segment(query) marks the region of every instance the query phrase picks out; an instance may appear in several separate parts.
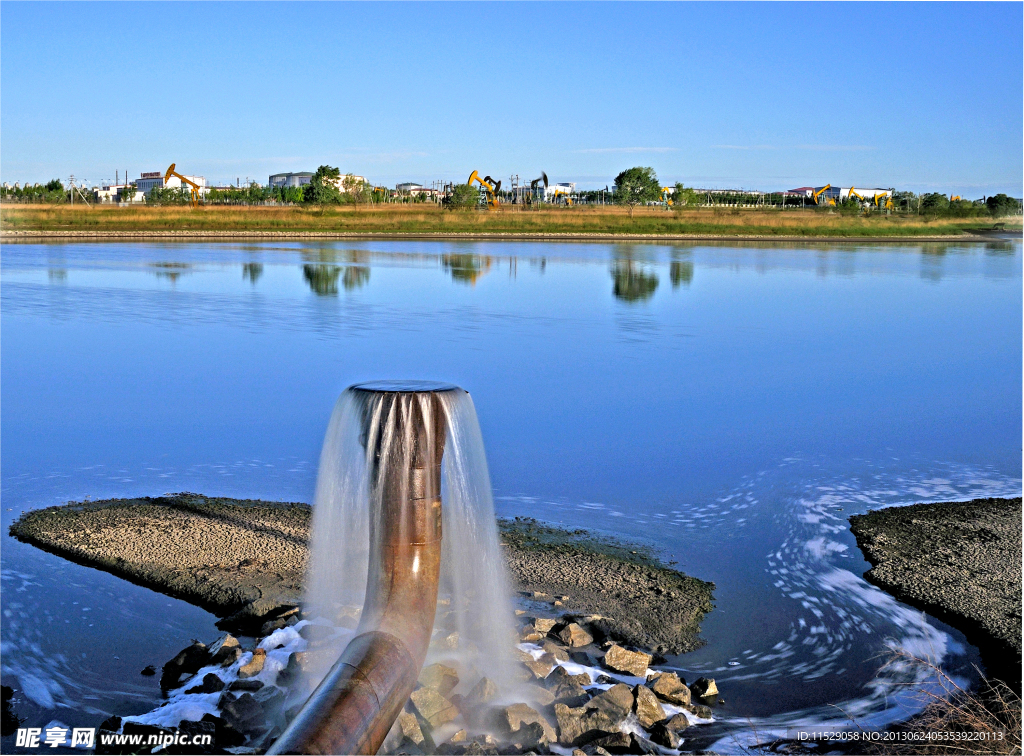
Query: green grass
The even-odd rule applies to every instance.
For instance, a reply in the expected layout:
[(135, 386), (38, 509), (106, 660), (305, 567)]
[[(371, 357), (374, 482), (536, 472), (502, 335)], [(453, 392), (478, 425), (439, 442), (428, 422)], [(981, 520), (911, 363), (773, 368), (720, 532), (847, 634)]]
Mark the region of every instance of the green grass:
[(324, 211), (303, 207), (259, 207), (215, 206), (192, 209), (180, 206), (119, 208), (114, 206), (6, 205), (0, 208), (0, 224), (5, 231), (165, 232), (169, 231), (335, 233), (387, 234), (391, 233), (434, 234), (487, 233), (516, 234), (634, 234), (695, 236), (878, 237), (952, 236), (1001, 228), (1020, 229), (1020, 219), (930, 219), (917, 216), (870, 214), (851, 217), (821, 210), (698, 209), (674, 212), (659, 208), (638, 208), (631, 219), (627, 210), (617, 207), (548, 208), (530, 211), (515, 211), (509, 206), (497, 211), (445, 211), (433, 206), (397, 205), (328, 208)]

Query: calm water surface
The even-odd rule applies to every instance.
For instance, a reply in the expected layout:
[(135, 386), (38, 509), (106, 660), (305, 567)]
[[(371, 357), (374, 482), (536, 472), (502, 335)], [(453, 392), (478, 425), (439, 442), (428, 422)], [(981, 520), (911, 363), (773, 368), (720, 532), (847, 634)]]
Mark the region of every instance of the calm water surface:
[(672, 661), (688, 676), (714, 675), (727, 701), (716, 717), (762, 728), (836, 717), (835, 703), (863, 723), (890, 720), (913, 705), (894, 691), (917, 674), (904, 667), (877, 674), (889, 645), (929, 656), (965, 680), (978, 657), (958, 633), (894, 601), (861, 579), (867, 567), (848, 529), (847, 516), (883, 505), (1021, 493), (1022, 254), (1019, 241), (984, 245), (828, 246), (722, 246), (389, 242), (310, 244), (15, 244), (2, 247), (2, 675), (18, 691), (17, 711), (36, 727), (56, 718), (69, 725), (94, 725), (107, 714), (143, 712), (160, 700), (156, 682), (138, 671), (164, 661), (192, 638), (215, 638), (212, 614), (17, 543), (5, 531), (20, 512), (73, 499), (145, 495), (187, 490), (219, 495), (310, 501), (326, 422), (338, 393), (351, 383), (382, 378), (423, 378), (455, 382), (472, 392), (484, 434), (499, 513), (581, 526), (652, 544), (683, 571), (716, 583), (716, 609), (703, 623), (708, 647)]

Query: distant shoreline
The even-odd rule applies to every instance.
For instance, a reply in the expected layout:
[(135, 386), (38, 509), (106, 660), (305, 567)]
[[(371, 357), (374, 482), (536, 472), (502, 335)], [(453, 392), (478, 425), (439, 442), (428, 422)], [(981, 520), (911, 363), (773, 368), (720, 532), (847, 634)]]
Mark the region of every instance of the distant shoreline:
[(195, 230), (159, 231), (150, 230), (123, 231), (0, 230), (0, 242), (46, 239), (112, 240), (157, 239), (208, 240), (224, 241), (260, 239), (273, 240), (399, 240), (422, 241), (467, 240), (492, 241), (649, 242), (706, 242), (711, 241), (805, 243), (884, 243), (957, 242), (974, 243), (994, 241), (992, 236), (976, 234), (862, 236), (681, 234), (570, 233), (502, 232), (344, 232), (322, 231), (216, 231)]

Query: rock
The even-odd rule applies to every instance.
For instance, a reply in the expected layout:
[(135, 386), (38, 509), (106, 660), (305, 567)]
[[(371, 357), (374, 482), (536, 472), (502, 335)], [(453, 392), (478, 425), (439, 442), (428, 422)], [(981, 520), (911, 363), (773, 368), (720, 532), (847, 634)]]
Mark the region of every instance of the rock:
[(569, 661), (569, 655), (566, 649), (559, 644), (549, 639), (545, 639), (541, 644), (541, 647), (546, 654), (550, 654), (556, 661), (563, 662)]
[(440, 640), (439, 645), (443, 648), (454, 650), (459, 647), (460, 639), (460, 635), (458, 631), (453, 631)]
[(264, 724), (264, 715), (263, 708), (250, 693), (246, 692), (235, 698), (231, 693), (226, 693), (221, 696), (219, 704), (224, 722), (239, 732), (245, 733), (256, 729)]
[(622, 718), (629, 714), (633, 708), (634, 702), (634, 696), (632, 691), (627, 685), (620, 683), (615, 685), (591, 699), (588, 707), (595, 706), (610, 710), (615, 710), (621, 712)]
[(528, 661), (533, 659), (533, 655), (528, 652), (521, 649), (516, 646), (514, 646), (512, 650), (514, 658), (520, 661)]
[(233, 692), (254, 692), (259, 690), (264, 687), (264, 683), (261, 681), (253, 679), (241, 679), (230, 682), (227, 687), (227, 690)]
[(416, 716), (408, 712), (404, 711), (399, 714), (397, 721), (398, 726), (404, 739), (406, 739), (417, 745), (422, 745), (425, 739)]
[(570, 660), (575, 663), (585, 666), (595, 666), (598, 660), (590, 654), (584, 651), (570, 651), (569, 654)]
[(201, 684), (186, 690), (185, 694), (201, 693), (206, 694), (218, 692), (224, 689), (226, 686), (223, 680), (214, 673), (207, 673), (203, 678)]
[(634, 709), (641, 727), (648, 730), (656, 723), (666, 719), (666, 714), (655, 693), (644, 685), (638, 685), (633, 689), (634, 699)]
[(678, 713), (658, 725), (663, 726), (674, 733), (678, 733), (686, 729), (689, 725), (689, 721), (685, 715), (681, 713)]
[(691, 693), (698, 698), (707, 698), (716, 697), (719, 692), (715, 680), (712, 678), (701, 677), (689, 686)]
[(519, 636), (522, 641), (534, 643), (534, 642), (538, 642), (544, 638), (544, 634), (536, 630), (536, 628), (531, 624), (522, 625), (519, 631)]
[(638, 677), (644, 677), (652, 659), (651, 655), (645, 653), (629, 651), (617, 645), (613, 644), (607, 651), (602, 661), (604, 666), (610, 670)]
[(705, 719), (711, 719), (713, 716), (712, 710), (709, 706), (698, 704), (692, 704), (683, 708), (700, 718)]
[[(146, 742), (151, 736), (155, 736), (159, 738), (164, 735), (168, 735), (173, 734), (173, 731), (167, 728), (130, 721), (124, 723), (122, 732), (126, 735), (133, 735), (142, 736), (142, 742)], [(159, 742), (158, 740), (153, 742)]]
[(537, 618), (533, 620), (533, 624), (537, 631), (546, 634), (550, 632), (557, 624), (557, 620), (548, 618)]
[(451, 736), (447, 742), (452, 743), (461, 743), (466, 741), (467, 737), (467, 733), (465, 729), (461, 729)]
[(534, 685), (529, 687), (526, 695), (533, 703), (541, 707), (550, 705), (555, 702), (556, 697), (552, 691), (544, 687)]
[(274, 632), (275, 630), (283, 628), (287, 626), (287, 620), (284, 618), (279, 618), (270, 620), (263, 623), (260, 629), (260, 636), (267, 636)]
[(596, 707), (586, 707), (572, 708), (556, 702), (554, 709), (558, 727), (558, 742), (563, 745), (582, 745), (602, 736), (619, 732), (619, 726), (625, 718), (625, 713), (618, 710)]
[(553, 661), (548, 661), (542, 657), (539, 659), (532, 659), (523, 663), (525, 667), (530, 670), (535, 679), (545, 679), (554, 667)]
[[(198, 747), (204, 752), (214, 752), (216, 743), (216, 726), (213, 722), (207, 721), (182, 720), (178, 726), (179, 732), (187, 736), (195, 742), (196, 736), (210, 736), (210, 744), (204, 748)], [(197, 748), (197, 746), (192, 746), (192, 748)], [(188, 752), (184, 750), (181, 752)]]
[(265, 718), (272, 719), (283, 712), (285, 697), (285, 691), (275, 686), (265, 686), (253, 694), (253, 698), (260, 704), (263, 709)]
[(587, 744), (579, 751), (586, 756), (612, 756), (607, 750), (600, 746), (595, 746), (591, 744)]
[(418, 714), (434, 729), (456, 718), (459, 713), (457, 708), (434, 688), (422, 687), (413, 692), (410, 698)]
[(282, 683), (288, 683), (298, 678), (308, 667), (310, 658), (306, 652), (293, 652), (289, 657), (288, 662), (284, 669), (279, 672), (278, 680)]
[(564, 667), (556, 666), (544, 680), (545, 687), (554, 688), (567, 683), (575, 683), (582, 686), (590, 685), (592, 681), (589, 674), (583, 673), (572, 675), (567, 672)]
[(156, 673), (156, 669), (154, 665), (149, 665), (143, 669), (140, 674), (147, 676), (154, 676)]
[(191, 645), (184, 649), (163, 666), (160, 683), (161, 688), (165, 690), (175, 687), (178, 683), (182, 674), (194, 674), (203, 666), (207, 664), (210, 656), (207, 647), (199, 641), (194, 641)]
[(464, 698), (464, 705), (469, 708), (474, 708), (489, 702), (497, 695), (498, 689), (495, 683), (487, 677), (482, 677)]
[(590, 750), (596, 752), (597, 749), (603, 749), (606, 753), (615, 754), (626, 754), (633, 753), (632, 749), (632, 738), (629, 733), (621, 732), (617, 732), (612, 734), (602, 736), (591, 741), (585, 746), (584, 751)]
[(640, 754), (649, 755), (660, 754), (659, 749), (650, 741), (633, 733), (631, 736), (631, 743), (628, 753), (633, 754)]
[(521, 753), (529, 749), (546, 746), (554, 740), (554, 730), (548, 723), (533, 722), (522, 725), (518, 731), (514, 733), (511, 739), (514, 744), (514, 753)]
[(334, 635), (334, 631), (331, 627), (315, 624), (309, 624), (302, 627), (299, 631), (299, 635), (304, 639), (312, 643), (320, 642), (326, 640)]
[(536, 724), (540, 725), (542, 729), (541, 737), (532, 739), (530, 743), (521, 743), (525, 745), (535, 745), (544, 744), (555, 741), (557, 737), (554, 728), (534, 709), (523, 703), (518, 703), (511, 706), (505, 707), (501, 710), (499, 721), (504, 730), (514, 736), (520, 730), (523, 725)]
[(253, 651), (252, 656), (249, 662), (239, 667), (238, 674), (239, 678), (243, 679), (253, 677), (259, 674), (263, 669), (266, 659), (266, 649), (257, 648)]
[(423, 668), (417, 681), (422, 685), (434, 689), (443, 696), (447, 696), (459, 683), (458, 671), (453, 668), (439, 663), (435, 663)]
[(241, 746), (246, 740), (245, 736), (226, 722), (223, 718), (210, 714), (205, 714), (199, 722), (213, 724), (215, 728), (215, 743), (218, 748), (228, 748)]
[(101, 729), (113, 732), (117, 732), (120, 730), (122, 723), (122, 717), (115, 715), (110, 716), (99, 725), (99, 729)]
[(652, 726), (649, 731), (652, 742), (663, 747), (671, 749), (677, 749), (680, 742), (680, 738), (676, 732), (670, 729), (663, 723), (659, 722)]
[(661, 673), (648, 682), (651, 688), (661, 699), (680, 706), (685, 706), (691, 704), (691, 694), (689, 689), (676, 673)]
[(571, 623), (567, 625), (557, 634), (559, 639), (568, 646), (574, 648), (588, 645), (593, 643), (593, 637), (588, 633), (577, 623)]
[(571, 708), (585, 705), (590, 699), (588, 692), (578, 683), (572, 681), (568, 681), (558, 685), (550, 690), (553, 697), (553, 702), (561, 703)]

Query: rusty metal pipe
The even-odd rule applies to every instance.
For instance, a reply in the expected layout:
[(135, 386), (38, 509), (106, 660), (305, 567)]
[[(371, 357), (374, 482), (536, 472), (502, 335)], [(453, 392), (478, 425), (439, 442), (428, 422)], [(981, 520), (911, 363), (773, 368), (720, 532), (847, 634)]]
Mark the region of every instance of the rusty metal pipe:
[(447, 384), (381, 382), (350, 387), (362, 409), (362, 440), (370, 469), (370, 553), (366, 593), (361, 619), (354, 639), (267, 754), (375, 754), (411, 693), (422, 667), (433, 629), (441, 558), (441, 513), (440, 476), (447, 426), (439, 394), (463, 390)]

